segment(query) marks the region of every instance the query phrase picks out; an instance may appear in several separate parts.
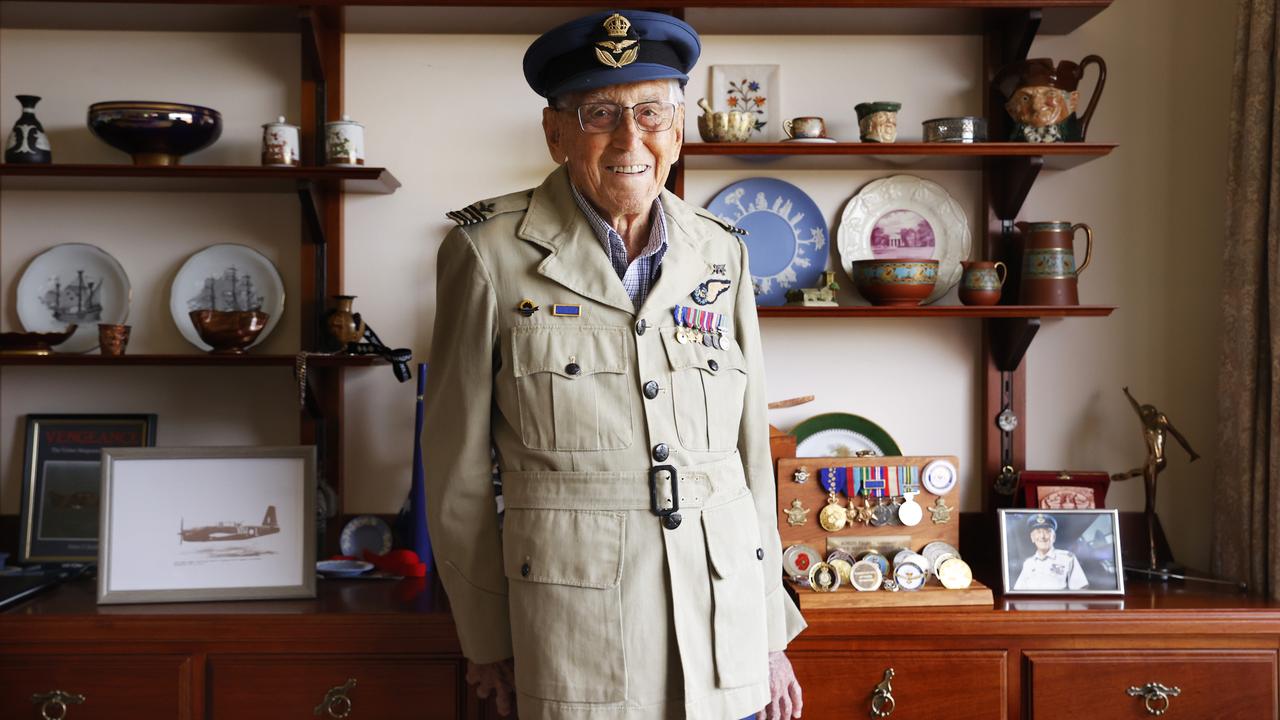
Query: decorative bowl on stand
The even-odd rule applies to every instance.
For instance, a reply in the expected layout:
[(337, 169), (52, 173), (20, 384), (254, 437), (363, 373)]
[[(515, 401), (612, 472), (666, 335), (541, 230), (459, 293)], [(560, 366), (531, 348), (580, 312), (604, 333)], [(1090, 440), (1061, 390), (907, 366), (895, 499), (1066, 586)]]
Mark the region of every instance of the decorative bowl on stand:
[(900, 306), (916, 306), (929, 297), (937, 281), (939, 261), (935, 260), (895, 259), (866, 259), (852, 261), (852, 275), (857, 291), (873, 305)]
[(221, 117), (219, 111), (199, 106), (180, 103), (144, 101), (111, 101), (95, 103), (89, 107), (87, 120), (90, 130), (107, 144), (131, 155), (135, 165), (178, 165), (181, 157), (207, 147), (219, 138), (222, 130)]
[(194, 326), (201, 339), (212, 347), (211, 354), (243, 354), (265, 328), (269, 317), (267, 313), (257, 310), (243, 311), (220, 311), (204, 309), (191, 311), (189, 315)]
[(53, 347), (69, 339), (77, 330), (77, 324), (70, 324), (63, 330), (59, 332), (6, 332), (0, 333), (0, 354), (42, 356), (52, 354)]

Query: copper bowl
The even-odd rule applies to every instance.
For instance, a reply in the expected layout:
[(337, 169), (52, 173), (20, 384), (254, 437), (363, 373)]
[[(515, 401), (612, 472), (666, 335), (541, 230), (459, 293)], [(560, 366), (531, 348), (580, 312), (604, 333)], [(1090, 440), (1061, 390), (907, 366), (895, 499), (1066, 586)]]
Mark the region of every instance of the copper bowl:
[(873, 305), (898, 306), (917, 306), (931, 294), (937, 281), (939, 262), (934, 260), (898, 259), (868, 259), (853, 261), (851, 274), (857, 291)]
[(198, 334), (203, 341), (212, 347), (211, 354), (243, 354), (265, 328), (269, 315), (260, 311), (218, 311), (205, 309), (192, 311), (188, 313)]
[(0, 354), (9, 355), (20, 355), (43, 356), (52, 354), (52, 348), (70, 338), (77, 329), (77, 325), (71, 323), (62, 332), (8, 332), (0, 333)]

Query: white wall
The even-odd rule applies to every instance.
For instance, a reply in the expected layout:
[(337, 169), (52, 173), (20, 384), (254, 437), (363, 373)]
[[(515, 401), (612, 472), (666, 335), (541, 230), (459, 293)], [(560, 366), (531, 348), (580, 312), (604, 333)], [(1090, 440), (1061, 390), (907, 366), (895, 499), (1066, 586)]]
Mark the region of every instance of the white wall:
[[(1180, 560), (1207, 565), (1208, 503), (1204, 482), (1213, 469), (1215, 335), (1233, 18), (1223, 4), (1191, 0), (1120, 0), (1071, 36), (1038, 39), (1032, 55), (1077, 60), (1090, 52), (1105, 56), (1111, 73), (1089, 139), (1121, 143), (1115, 154), (1067, 172), (1043, 172), (1021, 217), (1090, 222), (1098, 234), (1093, 263), (1080, 279), (1082, 302), (1120, 306), (1110, 319), (1046, 320), (1029, 353), (1028, 456), (1032, 468), (1121, 470), (1140, 464), (1143, 454), (1139, 425), (1119, 389), (1128, 384), (1140, 400), (1161, 406), (1205, 458), (1191, 467), (1174, 447), (1159, 503)], [(443, 213), (483, 198), (534, 185), (551, 169), (538, 123), (543, 102), (525, 86), (519, 67), (530, 36), (356, 35), (347, 36), (345, 111), (366, 125), (368, 162), (389, 167), (405, 186), (392, 196), (352, 196), (346, 201), (346, 290), (386, 342), (427, 355), (433, 327), (435, 251), (449, 224)], [(977, 509), (980, 407), (979, 326), (974, 320), (764, 320), (770, 397), (817, 394), (816, 403), (774, 413), (772, 421), (784, 429), (817, 412), (840, 410), (862, 414), (885, 426), (906, 453), (954, 453), (963, 461), (965, 509)], [(107, 161), (115, 155), (82, 130), (82, 108), (95, 99), (144, 93), (237, 110), (244, 134), (229, 133), (207, 153), (209, 162), (256, 162), (257, 125), (298, 104), (285, 90), (297, 76), (296, 41), (275, 36), (115, 35), (62, 33), (0, 33), (0, 93), (33, 92), (74, 97), (70, 111), (41, 105), (41, 118), (65, 128), (54, 140), (58, 160)], [(833, 136), (854, 136), (853, 104), (868, 99), (901, 99), (901, 137), (918, 137), (922, 118), (980, 111), (980, 45), (976, 38), (957, 37), (709, 36), (687, 92), (691, 107), (704, 93), (715, 63), (782, 64), (782, 115), (824, 114)], [(89, 209), (67, 209), (64, 197), (5, 192), (0, 207), (0, 323), (13, 327), (12, 284), (36, 248), (91, 232), (131, 270), (137, 306), (141, 284), (163, 289), (178, 262), (197, 247), (235, 235), (276, 252), (281, 271), (296, 273), (297, 215), (290, 197), (128, 195), (127, 207), (197, 218), (177, 234), (173, 219), (120, 227), (102, 222), (104, 205), (126, 196), (73, 197)], [(48, 409), (42, 395), (70, 386), (76, 399), (106, 410), (116, 401), (98, 383), (138, 377), (161, 414), (161, 442), (177, 444), (168, 431), (188, 437), (197, 413), (165, 400), (193, 382), (245, 380), (248, 374), (198, 370), (85, 372), (9, 369), (0, 374), (0, 512), (15, 512), (21, 461), (19, 415)], [(398, 506), (408, 486), (414, 390), (377, 368), (347, 374), (348, 511), (391, 512)], [(769, 175), (793, 182), (813, 197), (834, 227), (845, 202), (867, 181), (896, 171), (803, 171), (744, 164), (738, 169), (690, 171), (686, 198), (704, 204), (722, 187), (746, 176)], [(275, 419), (236, 429), (234, 412), (200, 424), (206, 439), (265, 442), (275, 433), (297, 438), (285, 371), (265, 370), (258, 386), (247, 393), (253, 416)], [(137, 44), (191, 43), (219, 74), (219, 82), (162, 86), (174, 69), (132, 63), (139, 80), (94, 71), (95, 58)], [(978, 248), (979, 175), (975, 172), (917, 172), (943, 185), (970, 214)], [(141, 345), (178, 351), (182, 342), (160, 311)], [(1142, 486), (1133, 482), (1113, 488), (1111, 506), (1140, 510)], [(16, 101), (0, 102), (0, 128), (7, 129), (17, 116)], [(894, 347), (892, 365), (868, 357), (876, 347)], [(276, 333), (292, 350), (297, 333), (282, 326)], [(691, 112), (687, 137), (698, 137)]]

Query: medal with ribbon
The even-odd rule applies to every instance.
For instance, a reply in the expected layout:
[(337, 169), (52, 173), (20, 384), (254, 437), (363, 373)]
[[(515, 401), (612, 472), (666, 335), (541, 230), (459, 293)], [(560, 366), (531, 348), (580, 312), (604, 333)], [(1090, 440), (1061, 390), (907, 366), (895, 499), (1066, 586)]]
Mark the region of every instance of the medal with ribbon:
[(840, 504), (837, 498), (837, 493), (847, 493), (847, 474), (842, 472), (845, 468), (822, 468), (819, 474), (821, 485), (828, 493), (828, 503), (819, 513), (819, 523), (822, 528), (830, 532), (836, 532), (844, 528), (847, 522), (847, 515), (845, 507)]

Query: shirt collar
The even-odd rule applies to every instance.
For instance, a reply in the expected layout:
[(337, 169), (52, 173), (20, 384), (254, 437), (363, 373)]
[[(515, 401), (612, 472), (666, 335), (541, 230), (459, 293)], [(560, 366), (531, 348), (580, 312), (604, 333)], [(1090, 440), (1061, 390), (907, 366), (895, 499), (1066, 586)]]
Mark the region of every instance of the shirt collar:
[[(588, 221), (605, 250), (612, 257), (619, 256), (626, 258), (626, 247), (620, 235), (596, 210), (570, 180), (570, 187), (575, 202)], [(663, 208), (660, 198), (655, 198), (650, 217), (651, 224), (648, 242), (636, 259), (648, 257), (664, 250), (667, 244), (667, 236)]]

